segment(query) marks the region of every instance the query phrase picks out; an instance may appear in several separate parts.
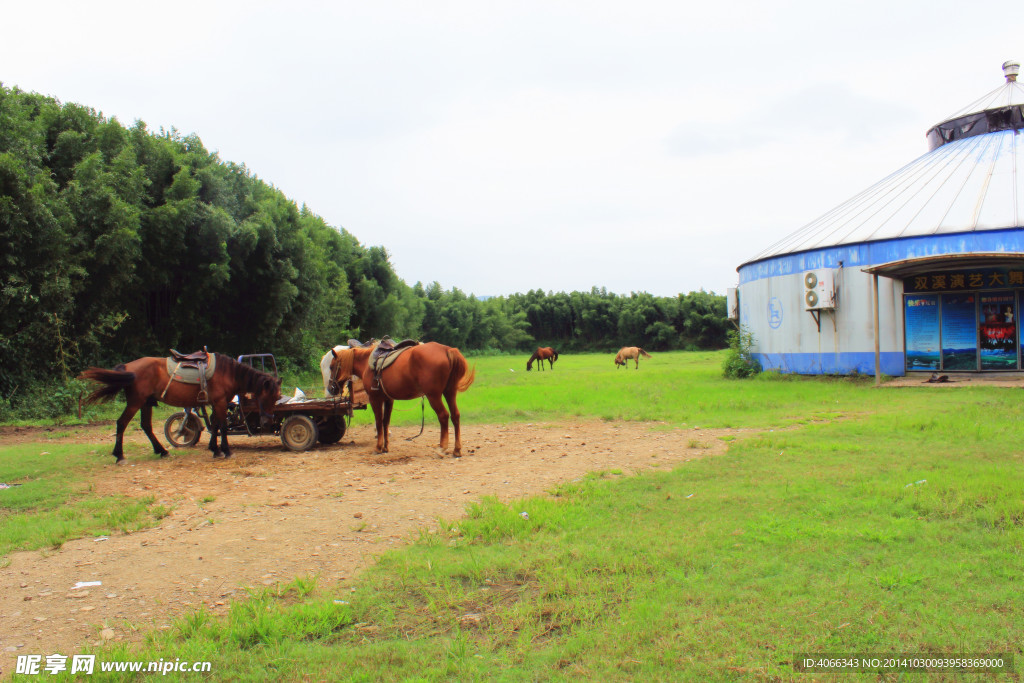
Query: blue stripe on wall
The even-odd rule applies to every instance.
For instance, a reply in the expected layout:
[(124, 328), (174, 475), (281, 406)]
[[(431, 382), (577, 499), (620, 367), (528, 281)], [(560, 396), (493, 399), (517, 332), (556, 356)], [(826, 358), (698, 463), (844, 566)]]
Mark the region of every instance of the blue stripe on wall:
[(855, 267), (860, 268), (913, 258), (950, 254), (966, 254), (984, 252), (1024, 253), (1024, 228), (981, 231), (975, 232), (902, 238), (875, 242), (837, 246), (792, 254), (782, 255), (739, 266), (740, 284), (822, 268)]
[[(753, 353), (753, 357), (760, 362), (764, 370), (778, 370), (784, 373), (812, 374), (850, 374), (859, 373), (873, 376), (875, 372), (875, 356), (873, 352), (842, 352), (832, 353)], [(882, 352), (880, 356), (882, 373), (891, 376), (905, 376), (905, 355), (901, 352)]]

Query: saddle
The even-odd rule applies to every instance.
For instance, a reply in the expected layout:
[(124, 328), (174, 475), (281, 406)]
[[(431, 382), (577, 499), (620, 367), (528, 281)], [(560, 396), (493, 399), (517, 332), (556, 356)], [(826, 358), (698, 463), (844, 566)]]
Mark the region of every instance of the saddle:
[(172, 382), (176, 381), (187, 384), (199, 384), (199, 389), (196, 399), (198, 404), (205, 404), (209, 402), (206, 382), (213, 376), (216, 366), (216, 354), (210, 354), (205, 347), (200, 351), (196, 351), (188, 354), (183, 354), (174, 349), (170, 349), (171, 356), (166, 359), (169, 381), (159, 399), (163, 400)]
[(170, 349), (171, 356), (176, 361), (184, 363), (189, 362), (207, 362), (209, 354), (205, 346), (203, 350), (194, 352), (187, 354), (183, 354), (174, 349)]
[(397, 343), (386, 337), (377, 344), (371, 353), (369, 363), (372, 370), (378, 375), (395, 361), (401, 353), (407, 349), (420, 344), (418, 340), (407, 339)]

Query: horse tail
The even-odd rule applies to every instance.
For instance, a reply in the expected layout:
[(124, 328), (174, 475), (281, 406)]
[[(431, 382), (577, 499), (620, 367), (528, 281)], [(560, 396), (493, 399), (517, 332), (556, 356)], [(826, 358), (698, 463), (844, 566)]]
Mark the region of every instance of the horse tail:
[(124, 364), (116, 366), (114, 370), (95, 367), (91, 367), (79, 374), (79, 379), (88, 380), (101, 384), (84, 400), (88, 404), (105, 402), (114, 398), (118, 393), (134, 384), (136, 377), (135, 373), (126, 371)]
[(468, 390), (475, 380), (475, 366), (470, 367), (465, 358), (457, 348), (450, 348), (447, 353), (450, 363), (452, 371), (449, 377), (448, 388), (454, 387), (456, 393)]
[(638, 349), (639, 353), (643, 356), (647, 358), (651, 358), (652, 356), (643, 349), (638, 347)]

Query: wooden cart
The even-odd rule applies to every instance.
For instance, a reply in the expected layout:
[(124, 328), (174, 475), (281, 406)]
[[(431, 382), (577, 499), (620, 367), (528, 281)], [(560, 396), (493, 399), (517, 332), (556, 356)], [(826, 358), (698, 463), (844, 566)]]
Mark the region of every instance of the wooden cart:
[[(367, 397), (359, 380), (349, 380), (341, 397), (290, 399), (275, 405), (272, 419), (262, 419), (256, 402), (242, 397), (228, 406), (228, 436), (242, 435), (255, 436), (279, 435), (285, 448), (297, 452), (306, 451), (317, 443), (330, 444), (336, 443), (344, 436), (354, 411), (366, 409)], [(198, 410), (187, 410), (174, 413), (165, 420), (164, 435), (174, 447), (192, 447), (198, 442), (204, 429), (210, 430), (210, 419), (205, 405)], [(276, 377), (277, 373), (276, 362), (272, 354), (254, 354), (238, 357), (239, 362), (245, 362)]]

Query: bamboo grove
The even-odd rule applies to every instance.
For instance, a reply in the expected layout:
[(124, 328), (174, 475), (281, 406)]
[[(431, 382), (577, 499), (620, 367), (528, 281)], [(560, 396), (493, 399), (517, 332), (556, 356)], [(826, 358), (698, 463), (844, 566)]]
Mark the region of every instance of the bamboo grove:
[(609, 350), (627, 342), (652, 349), (719, 348), (726, 345), (725, 297), (702, 291), (666, 298), (639, 292), (621, 296), (596, 287), (588, 292), (556, 293), (537, 290), (486, 299), (431, 283), (408, 286), (394, 271), (384, 246), (365, 246), (344, 228), (334, 227), (240, 165), (217, 158), (198, 137), (173, 130), (149, 131), (141, 120), (128, 127), (87, 107), (0, 85), (0, 418), (27, 387), (60, 386), (87, 364), (112, 364), (142, 355), (164, 355), (169, 347), (190, 350), (204, 346), (229, 354), (270, 351), (292, 367), (309, 366), (328, 346), (350, 339), (386, 335), (434, 340), (470, 351), (519, 352), (540, 344), (572, 350)]

